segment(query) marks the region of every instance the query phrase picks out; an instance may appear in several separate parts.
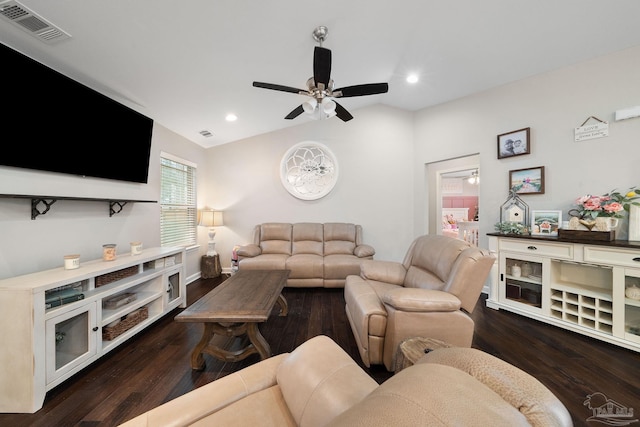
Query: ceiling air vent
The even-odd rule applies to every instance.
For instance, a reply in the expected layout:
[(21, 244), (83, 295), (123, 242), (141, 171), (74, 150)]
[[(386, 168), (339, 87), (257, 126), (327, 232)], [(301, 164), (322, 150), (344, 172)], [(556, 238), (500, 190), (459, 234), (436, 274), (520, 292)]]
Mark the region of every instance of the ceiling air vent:
[(0, 16), (46, 43), (54, 43), (71, 37), (69, 34), (51, 24), (21, 4), (14, 0), (8, 0), (10, 1), (0, 2)]

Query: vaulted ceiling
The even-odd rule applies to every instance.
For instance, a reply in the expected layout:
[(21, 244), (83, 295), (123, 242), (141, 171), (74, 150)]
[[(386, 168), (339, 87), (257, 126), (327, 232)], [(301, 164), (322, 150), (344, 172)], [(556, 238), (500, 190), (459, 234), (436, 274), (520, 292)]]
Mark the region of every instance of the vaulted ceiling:
[[(640, 44), (640, 2), (636, 0), (537, 0), (460, 0), (456, 1), (414, 0), (360, 0), (338, 1), (279, 0), (265, 1), (229, 0), (190, 0), (181, 2), (162, 0), (64, 0), (0, 0), (0, 11), (23, 9), (59, 32), (52, 40), (44, 40), (35, 28), (28, 29), (3, 15), (0, 20), (0, 41), (57, 70), (145, 114), (171, 130), (207, 148), (309, 121), (305, 115), (286, 121), (284, 117), (305, 100), (305, 96), (251, 87), (254, 80), (302, 88), (312, 73), (313, 49), (318, 44), (311, 35), (320, 24), (328, 27), (328, 37), (322, 45), (333, 52), (332, 76), (337, 87), (364, 83), (389, 82), (389, 93), (339, 100), (358, 119), (358, 108), (378, 103), (414, 111)], [(10, 76), (10, 66), (2, 64), (6, 84), (23, 84), (28, 89), (28, 76)], [(410, 85), (405, 79), (410, 72), (418, 75), (418, 82)], [(224, 119), (230, 112), (238, 117), (233, 123)], [(207, 138), (199, 133), (206, 130), (213, 135)]]

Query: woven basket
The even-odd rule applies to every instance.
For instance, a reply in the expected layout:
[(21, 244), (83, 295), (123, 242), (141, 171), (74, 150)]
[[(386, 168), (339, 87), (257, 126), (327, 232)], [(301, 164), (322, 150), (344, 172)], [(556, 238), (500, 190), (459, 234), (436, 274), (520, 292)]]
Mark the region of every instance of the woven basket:
[(144, 307), (132, 313), (131, 313), (124, 318), (118, 323), (112, 327), (106, 326), (102, 328), (102, 334), (103, 340), (109, 341), (115, 339), (115, 338), (143, 321), (148, 318), (148, 307)]
[(138, 274), (139, 269), (137, 265), (135, 265), (130, 267), (112, 272), (99, 276), (95, 276), (95, 286), (96, 288), (113, 282), (119, 280)]

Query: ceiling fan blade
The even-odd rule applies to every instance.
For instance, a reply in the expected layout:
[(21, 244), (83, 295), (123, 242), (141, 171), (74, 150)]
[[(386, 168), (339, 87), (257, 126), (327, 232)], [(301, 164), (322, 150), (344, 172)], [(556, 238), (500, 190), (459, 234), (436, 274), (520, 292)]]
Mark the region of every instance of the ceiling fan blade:
[(378, 94), (384, 93), (388, 92), (388, 83), (374, 83), (370, 84), (365, 84), (349, 86), (333, 90), (333, 97), (347, 97), (362, 96)]
[(342, 106), (338, 103), (334, 101), (336, 105), (336, 110), (335, 108), (336, 116), (339, 118), (343, 121), (346, 122), (354, 118), (353, 117), (343, 106)]
[(330, 80), (331, 66), (331, 50), (322, 47), (316, 46), (314, 50), (313, 75), (317, 88), (320, 84), (324, 84), (324, 88), (327, 88)]
[(288, 115), (284, 118), (290, 120), (295, 118), (297, 117), (304, 112), (302, 105), (300, 105), (288, 114)]
[(286, 86), (275, 84), (260, 82), (254, 81), (253, 84), (254, 87), (262, 88), (293, 93), (298, 94), (302, 94), (307, 95), (308, 91), (302, 89), (298, 89), (293, 87)]

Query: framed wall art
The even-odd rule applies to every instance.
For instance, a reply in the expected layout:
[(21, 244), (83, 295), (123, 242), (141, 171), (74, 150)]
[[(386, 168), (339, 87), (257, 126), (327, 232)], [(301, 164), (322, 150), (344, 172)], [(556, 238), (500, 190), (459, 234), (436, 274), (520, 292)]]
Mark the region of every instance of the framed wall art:
[(515, 170), (509, 171), (509, 189), (518, 194), (544, 194), (545, 190), (545, 183), (544, 174), (545, 170), (544, 166), (540, 166), (532, 168)]
[(530, 128), (524, 128), (518, 130), (502, 134), (497, 136), (497, 149), (498, 159), (508, 158), (521, 155), (530, 154)]
[(533, 210), (531, 213), (531, 235), (546, 236), (558, 236), (558, 230), (562, 221), (562, 211), (552, 210)]

